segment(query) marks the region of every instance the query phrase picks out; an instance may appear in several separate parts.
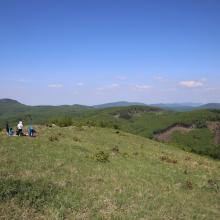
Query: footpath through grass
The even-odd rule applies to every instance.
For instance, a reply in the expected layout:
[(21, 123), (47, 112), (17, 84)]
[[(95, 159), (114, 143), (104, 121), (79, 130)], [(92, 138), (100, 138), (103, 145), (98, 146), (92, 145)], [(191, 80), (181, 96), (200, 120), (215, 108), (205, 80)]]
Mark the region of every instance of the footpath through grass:
[(38, 138), (20, 137), (0, 137), (0, 219), (132, 219), (199, 219), (220, 219), (220, 162), (208, 158), (185, 152), (179, 149), (123, 132), (104, 128), (85, 127), (81, 128), (73, 127), (61, 128), (57, 127), (53, 128), (38, 127)]

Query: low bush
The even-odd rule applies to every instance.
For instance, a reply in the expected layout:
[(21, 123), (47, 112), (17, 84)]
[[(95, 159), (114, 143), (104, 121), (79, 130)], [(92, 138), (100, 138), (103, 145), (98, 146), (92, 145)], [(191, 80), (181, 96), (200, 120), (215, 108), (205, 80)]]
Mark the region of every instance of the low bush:
[(113, 127), (115, 129), (120, 129), (118, 125), (116, 124), (114, 124)]
[(194, 124), (195, 124), (196, 128), (207, 128), (207, 124), (205, 120), (196, 120)]
[(46, 123), (50, 126), (49, 127), (53, 124), (54, 124), (60, 127), (65, 127), (72, 126), (73, 124), (72, 118), (68, 116), (64, 116), (66, 117), (63, 117), (56, 119), (51, 120), (49, 123)]
[(133, 117), (132, 116), (129, 112), (125, 111), (121, 111), (123, 112), (120, 112), (120, 116), (119, 117), (123, 119), (129, 120)]
[(98, 152), (94, 154), (93, 154), (91, 158), (96, 161), (99, 162), (100, 162), (104, 163), (109, 162), (109, 154), (103, 151), (100, 151)]
[(57, 141), (59, 140), (57, 136), (53, 135), (51, 137), (50, 135), (48, 139), (50, 139), (48, 140), (52, 142)]
[(176, 164), (177, 162), (177, 160), (176, 159), (172, 159), (167, 156), (162, 156), (159, 158), (163, 161), (167, 161), (165, 162), (170, 163)]

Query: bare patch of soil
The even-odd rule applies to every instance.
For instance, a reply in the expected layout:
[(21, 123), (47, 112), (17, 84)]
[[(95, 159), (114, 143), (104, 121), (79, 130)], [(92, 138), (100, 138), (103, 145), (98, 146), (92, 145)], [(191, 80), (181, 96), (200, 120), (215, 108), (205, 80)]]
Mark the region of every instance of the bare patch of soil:
[(163, 141), (168, 142), (166, 141), (171, 141), (172, 135), (173, 132), (178, 131), (182, 133), (186, 133), (190, 132), (193, 128), (191, 127), (187, 127), (180, 125), (176, 125), (174, 126), (169, 128), (163, 132), (156, 134), (153, 136), (158, 140)]

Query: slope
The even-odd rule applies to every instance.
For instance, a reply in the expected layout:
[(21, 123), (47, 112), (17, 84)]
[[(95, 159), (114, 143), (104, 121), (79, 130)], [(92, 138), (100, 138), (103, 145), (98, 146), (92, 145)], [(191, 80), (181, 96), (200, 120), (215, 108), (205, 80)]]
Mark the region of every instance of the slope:
[(137, 219), (206, 219), (212, 220), (220, 218), (220, 194), (219, 190), (220, 180), (219, 168), (220, 162), (190, 153), (141, 137), (126, 133), (104, 128), (85, 127), (49, 128), (40, 126), (36, 128), (39, 132), (37, 138), (1, 137), (0, 151), (1, 155), (0, 166), (0, 216), (4, 219), (27, 219)]

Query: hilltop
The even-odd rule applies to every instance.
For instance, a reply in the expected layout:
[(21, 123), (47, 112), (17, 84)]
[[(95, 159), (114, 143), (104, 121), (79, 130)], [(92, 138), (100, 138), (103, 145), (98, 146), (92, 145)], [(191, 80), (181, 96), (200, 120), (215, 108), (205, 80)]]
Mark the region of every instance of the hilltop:
[(202, 105), (197, 108), (204, 109), (220, 109), (220, 103), (207, 103), (209, 104)]
[(129, 219), (199, 219), (205, 219), (214, 220), (220, 217), (220, 196), (219, 192), (220, 180), (219, 170), (220, 162), (183, 151), (179, 149), (138, 136), (112, 129), (104, 128), (86, 127), (49, 128), (42, 126), (37, 126), (38, 137), (34, 138), (22, 137), (12, 137), (2, 136), (0, 148), (1, 155), (0, 166), (0, 215), (5, 219), (33, 219)]
[[(62, 127), (74, 125), (83, 126), (92, 126), (113, 128), (159, 141), (163, 141), (189, 151), (210, 156), (220, 159), (220, 111), (215, 109), (198, 109), (191, 111), (181, 112), (177, 112), (166, 110), (153, 106), (136, 105), (120, 107), (96, 108), (86, 106), (76, 105), (50, 106), (28, 106), (17, 102), (13, 100), (7, 100), (0, 103), (1, 114), (0, 115), (0, 127), (5, 128), (5, 121), (9, 121), (10, 126), (16, 125), (17, 121), (22, 120), (27, 124), (29, 123), (46, 125), (55, 124)], [(187, 130), (184, 127), (192, 127)]]
[(15, 123), (19, 120), (24, 120), (29, 121), (31, 116), (31, 119), (32, 117), (34, 123), (41, 124), (51, 118), (56, 118), (63, 117), (67, 115), (71, 117), (73, 115), (77, 116), (90, 109), (92, 108), (88, 106), (78, 105), (76, 104), (72, 105), (50, 106), (51, 105), (33, 106), (25, 105), (17, 101), (9, 99), (3, 99), (1, 100), (0, 101), (0, 126), (4, 127), (5, 121), (9, 121), (11, 123)]

